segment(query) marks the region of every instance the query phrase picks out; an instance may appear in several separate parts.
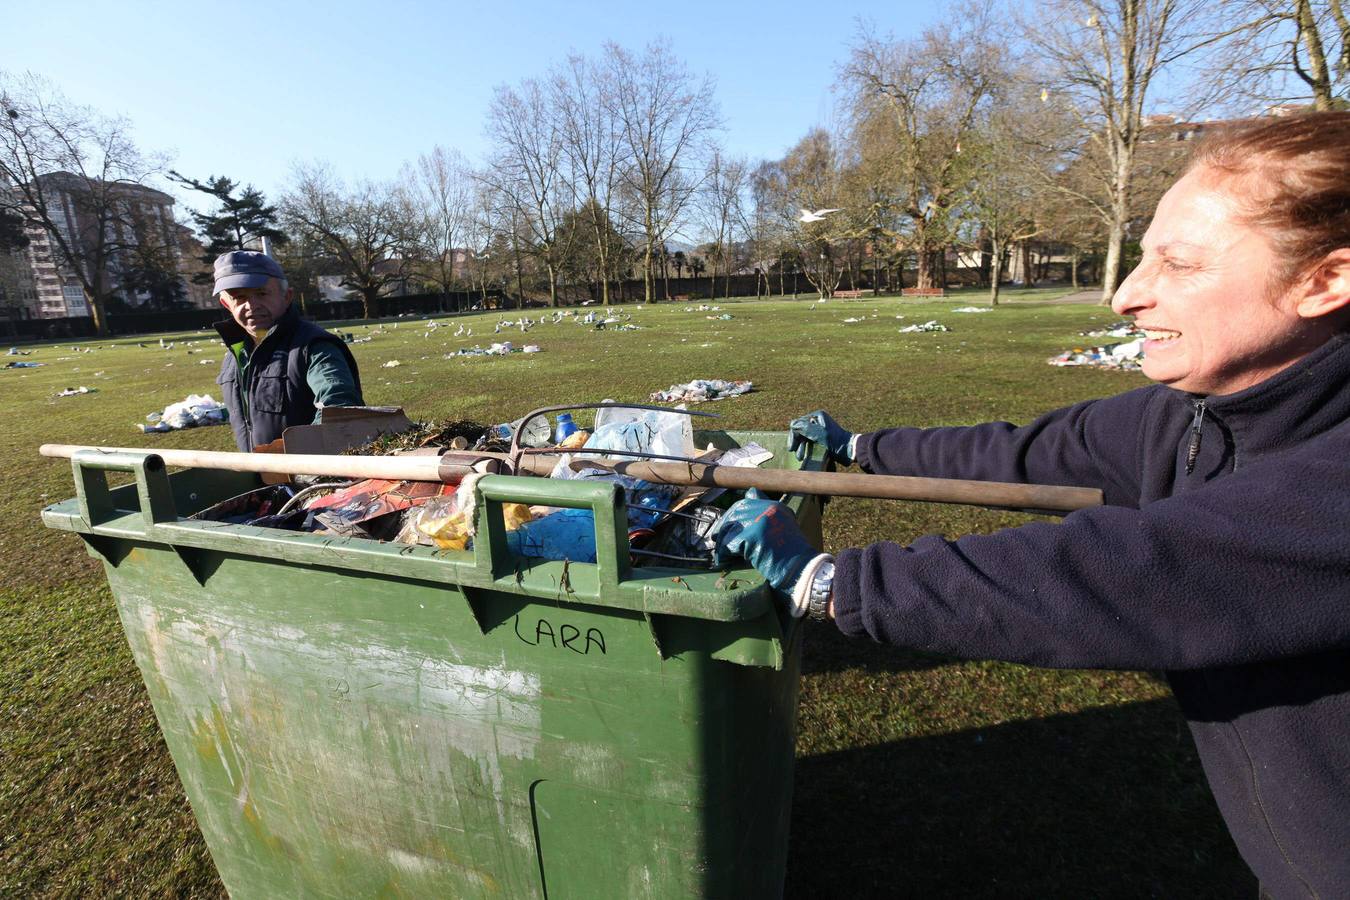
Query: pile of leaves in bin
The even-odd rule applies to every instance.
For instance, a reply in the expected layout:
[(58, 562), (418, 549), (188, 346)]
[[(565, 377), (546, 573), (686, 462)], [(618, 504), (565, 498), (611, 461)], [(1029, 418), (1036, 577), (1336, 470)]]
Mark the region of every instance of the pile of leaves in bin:
[(385, 456), (429, 447), (448, 448), (453, 447), (457, 438), (463, 438), (467, 447), (487, 451), (502, 452), (509, 449), (509, 444), (496, 437), (491, 427), (469, 420), (457, 420), (442, 422), (415, 422), (409, 430), (398, 433), (385, 433), (366, 444), (346, 451), (346, 455), (364, 455)]

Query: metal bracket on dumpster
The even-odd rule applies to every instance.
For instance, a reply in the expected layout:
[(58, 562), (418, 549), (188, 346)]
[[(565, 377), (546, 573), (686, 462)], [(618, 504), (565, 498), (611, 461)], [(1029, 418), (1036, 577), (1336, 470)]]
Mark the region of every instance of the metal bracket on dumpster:
[(563, 598), (577, 602), (617, 601), (620, 583), (631, 577), (625, 493), (621, 487), (609, 482), (574, 481), (508, 476), (485, 476), (477, 481), (479, 516), (474, 546), (475, 564), (492, 582), (499, 582), (517, 573), (520, 560), (509, 551), (502, 504), (508, 502), (591, 510), (594, 518), (596, 561), (595, 565), (572, 563), (566, 569), (574, 576), (594, 571), (594, 577), (569, 577), (567, 584), (558, 586)]
[(107, 481), (107, 472), (126, 472), (135, 475), (141, 522), (140, 532), (147, 535), (158, 523), (176, 521), (177, 514), (163, 458), (154, 453), (106, 452), (94, 450), (81, 450), (72, 455), (72, 466), (77, 492), (77, 500), (80, 517), (92, 531), (109, 521), (135, 511), (115, 509)]

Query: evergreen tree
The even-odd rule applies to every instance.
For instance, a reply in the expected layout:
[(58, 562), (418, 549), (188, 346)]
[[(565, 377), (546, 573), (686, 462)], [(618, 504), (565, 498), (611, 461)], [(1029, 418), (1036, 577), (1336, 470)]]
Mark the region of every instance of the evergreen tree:
[[(279, 246), (288, 242), (288, 236), (276, 227), (278, 216), (275, 207), (268, 205), (262, 192), (251, 186), (242, 186), (224, 176), (211, 176), (204, 182), (189, 178), (171, 169), (169, 179), (212, 197), (220, 204), (215, 214), (194, 212), (192, 216), (205, 250), (201, 258), (204, 263), (210, 264), (221, 254), (232, 250), (249, 249), (250, 243), (266, 238)], [(211, 276), (204, 273), (193, 278), (200, 283), (210, 283)]]

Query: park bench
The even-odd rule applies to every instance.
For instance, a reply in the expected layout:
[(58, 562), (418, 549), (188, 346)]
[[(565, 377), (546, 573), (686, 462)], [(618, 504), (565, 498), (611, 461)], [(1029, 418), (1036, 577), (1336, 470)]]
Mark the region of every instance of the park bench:
[(903, 288), (901, 292), (901, 297), (945, 297), (945, 288)]
[(834, 299), (859, 299), (863, 297), (865, 292), (862, 290), (835, 290), (832, 295)]
[(678, 294), (670, 298), (674, 301), (689, 301), (691, 298), (691, 296), (687, 294)]

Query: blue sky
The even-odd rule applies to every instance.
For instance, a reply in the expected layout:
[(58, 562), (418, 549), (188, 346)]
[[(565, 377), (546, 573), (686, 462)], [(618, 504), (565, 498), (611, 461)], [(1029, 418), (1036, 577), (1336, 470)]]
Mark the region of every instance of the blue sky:
[(571, 51), (594, 55), (606, 39), (634, 48), (663, 36), (696, 73), (713, 75), (726, 127), (722, 139), (731, 152), (757, 158), (778, 156), (812, 126), (830, 121), (835, 102), (831, 88), (860, 18), (901, 36), (914, 35), (940, 14), (940, 4), (903, 1), (832, 4), (794, 0), (762, 5), (727, 1), (678, 4), (497, 2), (438, 3), (379, 0), (309, 3), (75, 2), (12, 3), (0, 19), (1, 66), (12, 72), (32, 71), (52, 79), (71, 99), (130, 119), (140, 147), (171, 153), (174, 167), (195, 178), (222, 173), (276, 195), (295, 161), (326, 159), (344, 178), (392, 178), (403, 163), (437, 144), (457, 148), (475, 162), (484, 155), (484, 115), (492, 86), (539, 74)]

